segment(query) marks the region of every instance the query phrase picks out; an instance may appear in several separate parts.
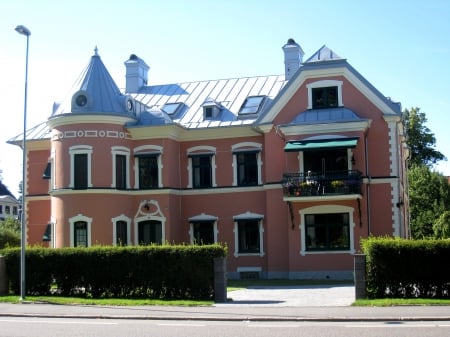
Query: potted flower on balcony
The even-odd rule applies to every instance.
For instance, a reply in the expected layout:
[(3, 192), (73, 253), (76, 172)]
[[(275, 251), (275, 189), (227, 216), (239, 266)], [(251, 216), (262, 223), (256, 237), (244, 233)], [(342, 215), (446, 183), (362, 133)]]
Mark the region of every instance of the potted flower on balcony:
[(344, 181), (342, 180), (334, 180), (330, 182), (332, 183), (331, 184), (332, 188), (335, 193), (344, 193)]

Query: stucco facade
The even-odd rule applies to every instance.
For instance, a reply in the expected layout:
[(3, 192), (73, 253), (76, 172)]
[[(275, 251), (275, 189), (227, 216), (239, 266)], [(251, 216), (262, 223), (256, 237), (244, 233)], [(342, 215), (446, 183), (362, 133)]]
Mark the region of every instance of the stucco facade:
[[(28, 136), (26, 201), (27, 209), (27, 239), (29, 244), (42, 244), (42, 235), (51, 232), (50, 240), (43, 243), (51, 247), (163, 243), (226, 243), (229, 250), (228, 277), (309, 278), (352, 278), (353, 254), (360, 252), (360, 239), (372, 235), (408, 236), (408, 213), (406, 199), (405, 161), (408, 154), (404, 144), (400, 105), (387, 99), (343, 59), (324, 46), (305, 62), (299, 45), (291, 40), (283, 47), (287, 74), (276, 76), (186, 83), (164, 86), (148, 84), (148, 66), (134, 54), (125, 62), (127, 87), (123, 93), (118, 89), (95, 51), (84, 77), (75, 86), (69, 101), (61, 103), (42, 126), (33, 129)], [(20, 136), (9, 142), (20, 146)]]

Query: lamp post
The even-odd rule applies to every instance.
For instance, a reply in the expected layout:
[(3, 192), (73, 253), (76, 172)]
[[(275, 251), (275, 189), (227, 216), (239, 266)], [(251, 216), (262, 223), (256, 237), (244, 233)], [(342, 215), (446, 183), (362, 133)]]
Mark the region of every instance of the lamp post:
[(21, 247), (20, 270), (20, 299), (23, 300), (25, 299), (25, 258), (26, 236), (26, 218), (25, 205), (26, 183), (26, 158), (27, 156), (26, 151), (27, 111), (27, 103), (28, 61), (29, 37), (31, 33), (29, 29), (22, 25), (18, 25), (15, 29), (19, 34), (26, 36), (26, 53), (25, 76), (24, 104), (23, 129), (23, 133), (22, 148), (23, 152), (22, 165), (22, 189), (21, 212)]

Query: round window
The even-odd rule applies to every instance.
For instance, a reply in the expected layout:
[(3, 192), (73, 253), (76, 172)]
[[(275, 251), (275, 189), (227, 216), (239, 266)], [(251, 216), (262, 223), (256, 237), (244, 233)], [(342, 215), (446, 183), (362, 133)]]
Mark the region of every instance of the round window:
[(80, 107), (84, 107), (87, 103), (87, 97), (85, 95), (81, 94), (82, 95), (78, 95), (76, 99), (76, 104)]

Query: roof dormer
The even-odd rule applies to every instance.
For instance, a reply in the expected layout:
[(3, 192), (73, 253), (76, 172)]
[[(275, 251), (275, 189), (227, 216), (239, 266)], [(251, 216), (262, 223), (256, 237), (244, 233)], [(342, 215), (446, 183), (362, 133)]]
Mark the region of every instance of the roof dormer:
[(205, 101), (202, 106), (203, 108), (203, 119), (205, 120), (209, 120), (216, 119), (218, 116), (223, 107), (220, 103), (209, 97), (205, 100)]

